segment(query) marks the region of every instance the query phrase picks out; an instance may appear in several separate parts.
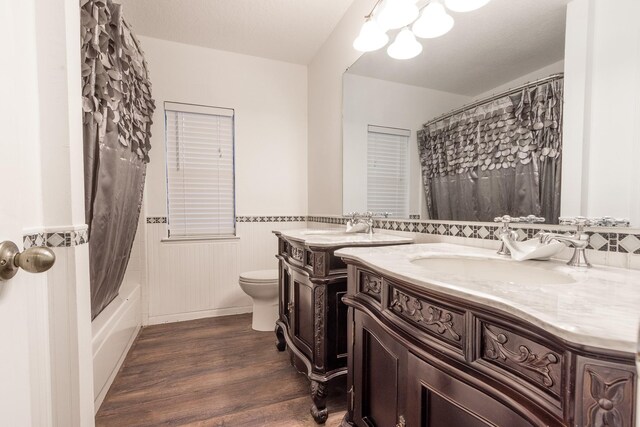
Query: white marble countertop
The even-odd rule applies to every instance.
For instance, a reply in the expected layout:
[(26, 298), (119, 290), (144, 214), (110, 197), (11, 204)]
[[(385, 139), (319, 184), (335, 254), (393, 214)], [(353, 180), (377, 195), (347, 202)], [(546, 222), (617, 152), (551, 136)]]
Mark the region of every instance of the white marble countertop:
[(291, 230), (274, 230), (274, 233), (279, 233), (286, 238), (296, 241), (308, 246), (321, 247), (344, 246), (360, 246), (383, 245), (404, 244), (413, 242), (413, 238), (405, 237), (377, 232), (372, 234), (364, 233), (347, 233), (342, 229), (295, 229)]
[(417, 258), (450, 258), (457, 255), (504, 260), (492, 250), (442, 243), (366, 248), (345, 248), (335, 252), (336, 256), (358, 261), (386, 275), (453, 296), (485, 304), (534, 324), (571, 343), (625, 352), (633, 354), (637, 351), (638, 328), (640, 324), (640, 271), (598, 266), (587, 269), (578, 269), (567, 265), (562, 261), (506, 261), (524, 265), (528, 268), (542, 269), (541, 276), (555, 274), (569, 277), (573, 283), (555, 284), (540, 284), (528, 277), (520, 283), (516, 281), (496, 281), (467, 276), (461, 271), (432, 271), (411, 261)]

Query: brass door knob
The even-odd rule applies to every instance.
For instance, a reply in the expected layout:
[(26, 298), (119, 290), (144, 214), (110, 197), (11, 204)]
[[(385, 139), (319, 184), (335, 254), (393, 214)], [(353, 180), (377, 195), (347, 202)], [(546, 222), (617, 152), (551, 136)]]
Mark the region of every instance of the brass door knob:
[(0, 281), (8, 280), (14, 277), (19, 268), (32, 273), (39, 273), (49, 270), (55, 262), (56, 257), (53, 251), (46, 247), (32, 247), (20, 253), (17, 245), (10, 241), (5, 241), (0, 244)]

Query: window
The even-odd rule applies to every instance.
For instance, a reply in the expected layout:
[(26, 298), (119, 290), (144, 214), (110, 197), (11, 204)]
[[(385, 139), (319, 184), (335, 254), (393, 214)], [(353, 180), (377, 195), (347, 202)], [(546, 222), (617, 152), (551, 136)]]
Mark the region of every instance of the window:
[(409, 216), (409, 141), (410, 131), (408, 130), (368, 125), (367, 144), (367, 210), (376, 213), (388, 213), (392, 216), (405, 218)]
[(185, 104), (165, 102), (165, 121), (168, 221), (169, 237), (198, 237), (235, 236), (234, 157), (234, 110)]

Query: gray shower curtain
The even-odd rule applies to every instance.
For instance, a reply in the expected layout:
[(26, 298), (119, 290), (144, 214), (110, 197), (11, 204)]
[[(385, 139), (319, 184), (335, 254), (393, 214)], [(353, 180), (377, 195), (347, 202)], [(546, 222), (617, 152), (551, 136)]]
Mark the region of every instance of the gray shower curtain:
[(109, 0), (81, 0), (81, 17), (83, 108), (84, 114), (83, 122), (86, 220), (89, 228), (89, 240), (91, 303), (92, 320), (117, 296), (127, 267), (139, 219), (148, 156), (151, 120), (155, 108), (146, 64), (138, 42), (122, 16), (121, 6)]
[(523, 216), (531, 214), (544, 217), (548, 223), (557, 223), (560, 211), (561, 159), (562, 148), (563, 78), (524, 88), (521, 92), (499, 98), (425, 126), (417, 135), (429, 219), (476, 221), (491, 221), (500, 215)]

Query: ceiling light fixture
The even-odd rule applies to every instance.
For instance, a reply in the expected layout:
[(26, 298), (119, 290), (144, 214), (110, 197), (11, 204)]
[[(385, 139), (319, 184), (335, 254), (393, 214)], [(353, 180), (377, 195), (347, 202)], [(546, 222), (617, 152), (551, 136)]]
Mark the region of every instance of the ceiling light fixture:
[(381, 26), (386, 30), (397, 29), (406, 26), (415, 21), (419, 14), (419, 10), (415, 3), (415, 0), (385, 0), (381, 5), (380, 10), (377, 15), (377, 19)]
[(422, 44), (417, 41), (413, 32), (408, 28), (404, 28), (399, 32), (394, 41), (388, 48), (387, 52), (389, 56), (395, 59), (410, 59), (417, 56), (422, 52), (423, 48)]
[[(377, 50), (385, 46), (389, 42), (388, 30), (403, 28), (386, 51), (390, 56), (397, 59), (409, 59), (422, 52), (422, 44), (416, 40), (415, 36), (422, 38), (434, 38), (442, 36), (451, 30), (454, 25), (454, 20), (447, 12), (441, 1), (451, 10), (455, 12), (466, 12), (477, 9), (487, 4), (491, 0), (377, 0), (371, 12), (365, 18), (366, 20), (358, 36), (352, 45), (355, 49), (362, 52), (368, 52)], [(411, 30), (407, 27), (413, 23)], [(419, 9), (424, 9), (421, 15)]]
[(388, 43), (389, 37), (384, 30), (379, 24), (375, 18), (371, 18), (366, 21), (361, 30), (359, 35), (354, 41), (353, 46), (357, 51), (366, 52), (374, 51), (383, 47)]
[(442, 36), (451, 30), (454, 25), (454, 19), (449, 15), (447, 13), (443, 5), (437, 2), (432, 2), (424, 8), (419, 19), (415, 21), (412, 27), (412, 31), (417, 37), (424, 38), (434, 38)]

